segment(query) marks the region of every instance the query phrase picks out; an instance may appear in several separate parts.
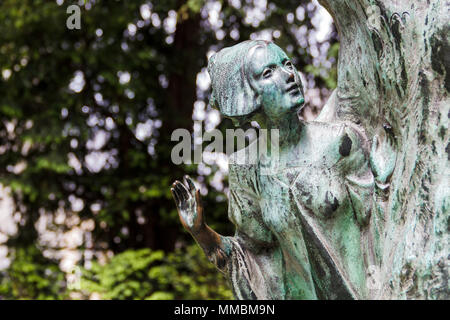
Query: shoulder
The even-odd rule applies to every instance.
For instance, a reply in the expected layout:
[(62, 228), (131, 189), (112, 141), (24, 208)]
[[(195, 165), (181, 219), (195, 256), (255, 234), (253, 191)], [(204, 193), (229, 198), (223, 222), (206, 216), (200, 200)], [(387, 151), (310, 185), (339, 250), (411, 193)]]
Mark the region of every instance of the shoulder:
[(259, 160), (257, 142), (256, 140), (248, 146), (230, 155), (228, 159), (229, 181), (230, 190), (235, 190), (239, 189), (244, 192), (252, 194), (256, 196), (259, 194), (258, 181), (258, 158)]
[(247, 147), (241, 149), (231, 154), (228, 159), (230, 165), (256, 165), (258, 161), (259, 157), (258, 152), (258, 141), (256, 138), (254, 141), (250, 143)]

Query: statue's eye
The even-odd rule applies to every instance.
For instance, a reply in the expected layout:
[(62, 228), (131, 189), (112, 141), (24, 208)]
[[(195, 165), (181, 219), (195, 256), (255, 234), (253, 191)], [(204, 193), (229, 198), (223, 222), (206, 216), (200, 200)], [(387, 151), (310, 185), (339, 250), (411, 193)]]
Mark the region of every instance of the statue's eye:
[(292, 61), (287, 60), (284, 65), (285, 65), (286, 68), (290, 70), (293, 70), (293, 66), (291, 62)]
[(271, 77), (273, 72), (271, 68), (266, 68), (263, 73), (263, 78), (266, 79), (270, 78)]

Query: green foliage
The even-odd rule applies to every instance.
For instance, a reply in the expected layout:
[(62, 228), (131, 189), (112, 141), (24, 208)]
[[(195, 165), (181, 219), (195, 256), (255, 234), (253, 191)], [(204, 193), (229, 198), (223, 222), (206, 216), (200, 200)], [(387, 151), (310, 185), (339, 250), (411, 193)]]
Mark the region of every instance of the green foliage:
[[(133, 0), (121, 1), (102, 0), (85, 2), (81, 9), (81, 30), (66, 29), (67, 6), (79, 1), (64, 1), (63, 6), (48, 0), (2, 0), (0, 4), (0, 183), (11, 188), (14, 204), (14, 213), (21, 217), (17, 233), (7, 241), (13, 262), (2, 278), (2, 296), (8, 298), (58, 297), (59, 291), (54, 282), (37, 290), (32, 279), (20, 277), (20, 266), (26, 261), (35, 268), (35, 273), (41, 275), (47, 267), (56, 272), (56, 265), (36, 253), (28, 256), (23, 253), (39, 243), (36, 225), (43, 211), (54, 218), (60, 210), (80, 217), (80, 223), (91, 219), (95, 225), (90, 243), (83, 243), (82, 247), (93, 251), (112, 250), (120, 262), (120, 253), (147, 248), (164, 251), (164, 262), (174, 258), (179, 268), (162, 270), (177, 279), (177, 286), (164, 284), (162, 278), (145, 282), (153, 285), (156, 291), (135, 289), (136, 284), (127, 284), (127, 290), (145, 292), (140, 298), (187, 297), (211, 298), (226, 297), (225, 285), (212, 285), (216, 272), (205, 260), (188, 262), (182, 255), (171, 254), (177, 241), (194, 241), (182, 229), (169, 189), (170, 184), (188, 172), (208, 189), (208, 194), (202, 197), (208, 224), (224, 235), (232, 234), (234, 228), (227, 218), (226, 199), (221, 190), (215, 190), (210, 183), (218, 169), (217, 165), (209, 165), (210, 174), (198, 174), (195, 165), (177, 166), (171, 162), (170, 153), (175, 143), (170, 138), (175, 128), (192, 129), (192, 109), (195, 101), (202, 101), (208, 106), (209, 90), (199, 90), (196, 83), (197, 75), (206, 66), (208, 53), (250, 38), (255, 32), (276, 29), (279, 33), (276, 43), (287, 51), (300, 71), (311, 70), (307, 77), (315, 81), (315, 86), (333, 88), (334, 68), (327, 77), (325, 68), (317, 72), (306, 67), (314, 64), (308, 48), (300, 44), (295, 31), (302, 26), (313, 29), (311, 18), (315, 11), (308, 1), (288, 0), (268, 1), (266, 16), (255, 25), (246, 21), (247, 12), (256, 6), (253, 1), (241, 1), (242, 7), (235, 7), (228, 1), (221, 1), (220, 27), (211, 25), (207, 12), (210, 0), (152, 1), (151, 13), (159, 18), (144, 18), (140, 11), (142, 4), (150, 2)], [(287, 15), (295, 13), (298, 6), (305, 8), (304, 18), (287, 22)], [(177, 13), (175, 31), (164, 28), (164, 20)], [(145, 137), (137, 136), (137, 128), (146, 123), (152, 123)], [(113, 298), (130, 297), (116, 284)], [(52, 230), (66, 231), (74, 226), (53, 223)], [(84, 84), (75, 89), (70, 86), (78, 74)], [(129, 81), (120, 81), (120, 73), (129, 72)], [(93, 168), (86, 159), (97, 156), (92, 163), (104, 165)], [(98, 135), (104, 135), (103, 143), (93, 144)], [(75, 197), (82, 204), (74, 211)], [(224, 120), (218, 129), (224, 130), (227, 124)], [(332, 44), (331, 56), (338, 55)], [(336, 41), (336, 33), (332, 34), (331, 44)]]
[(14, 251), (12, 262), (8, 270), (0, 272), (0, 299), (33, 299), (46, 300), (63, 299), (68, 297), (65, 288), (65, 276), (56, 263), (53, 263), (44, 258), (40, 250), (33, 246), (25, 248), (19, 248)]
[(90, 270), (84, 270), (81, 285), (82, 293), (88, 296), (94, 293), (99, 293), (102, 299), (145, 299), (156, 300), (179, 299), (231, 299), (232, 295), (224, 278), (206, 258), (197, 245), (193, 245), (184, 249), (179, 249), (171, 253), (165, 253), (161, 250), (155, 251), (148, 249), (128, 250), (115, 256), (104, 266), (95, 261)]

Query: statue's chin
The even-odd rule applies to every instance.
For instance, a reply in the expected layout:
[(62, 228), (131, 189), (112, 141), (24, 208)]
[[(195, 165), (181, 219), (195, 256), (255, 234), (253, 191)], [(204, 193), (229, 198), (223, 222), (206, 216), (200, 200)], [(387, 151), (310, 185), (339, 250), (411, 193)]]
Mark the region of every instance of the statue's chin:
[(301, 110), (304, 106), (305, 105), (305, 101), (304, 97), (303, 97), (299, 98), (299, 99), (296, 105), (297, 105), (299, 109), (297, 110)]
[(305, 105), (304, 100), (302, 97), (298, 102), (293, 105), (293, 106), (290, 110), (290, 112), (294, 112), (298, 113), (299, 112), (303, 109)]

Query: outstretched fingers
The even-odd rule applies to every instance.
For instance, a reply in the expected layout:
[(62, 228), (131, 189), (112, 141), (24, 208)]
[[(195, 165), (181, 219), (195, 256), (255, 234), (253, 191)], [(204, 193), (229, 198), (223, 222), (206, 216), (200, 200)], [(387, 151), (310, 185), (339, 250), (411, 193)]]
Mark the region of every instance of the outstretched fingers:
[(201, 204), (200, 199), (200, 193), (199, 189), (197, 189), (192, 179), (187, 175), (185, 175), (184, 178), (186, 184), (188, 185), (190, 193), (194, 199), (195, 199), (198, 206), (202, 205)]
[(202, 213), (203, 210), (200, 201), (200, 194), (193, 181), (190, 177), (186, 175), (183, 180), (183, 183), (177, 180), (172, 184), (171, 189), (172, 194), (176, 202), (177, 206), (177, 210), (181, 221), (184, 227), (191, 232), (196, 232), (200, 230), (204, 224)]
[(176, 190), (175, 190), (174, 186), (170, 188), (171, 193), (177, 205), (179, 205), (180, 201), (180, 199), (178, 195)]
[(188, 186), (190, 194), (194, 199), (196, 194), (197, 189), (194, 183), (191, 178), (187, 175), (185, 175), (184, 178), (185, 184)]
[(179, 197), (180, 195), (180, 200), (185, 201), (189, 200), (190, 196), (189, 190), (187, 188), (184, 184), (177, 180), (174, 184), (175, 184), (175, 189), (177, 190)]
[(378, 135), (374, 135), (374, 136), (372, 140), (372, 150), (370, 151), (375, 152), (378, 146), (379, 141), (378, 140)]

